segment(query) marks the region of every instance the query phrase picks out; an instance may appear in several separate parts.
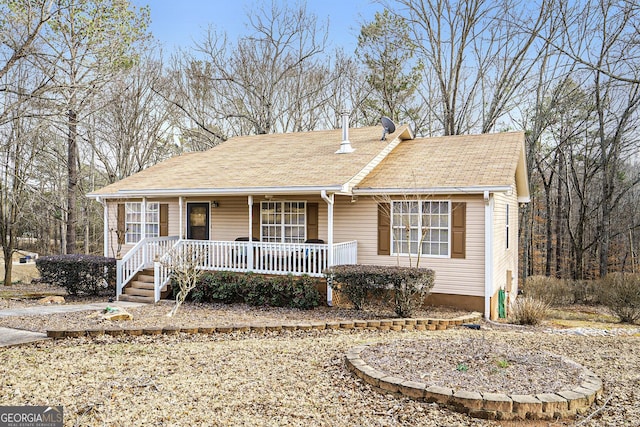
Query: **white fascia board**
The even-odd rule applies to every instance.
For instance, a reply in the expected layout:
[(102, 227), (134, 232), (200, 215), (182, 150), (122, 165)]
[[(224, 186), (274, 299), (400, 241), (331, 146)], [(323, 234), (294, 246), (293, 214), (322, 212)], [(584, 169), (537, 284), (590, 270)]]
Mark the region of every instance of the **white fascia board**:
[(343, 188), (342, 184), (332, 186), (307, 186), (285, 187), (252, 187), (237, 189), (239, 188), (203, 189), (159, 189), (137, 190), (121, 190), (115, 193), (109, 194), (87, 194), (87, 197), (96, 199), (100, 198), (105, 199), (143, 197), (147, 196), (164, 197), (187, 196), (195, 197), (200, 196), (224, 196), (265, 194), (282, 195), (298, 195), (318, 193), (322, 191), (331, 192), (341, 192)]
[[(398, 135), (392, 140), (367, 164), (343, 186), (343, 192), (348, 193), (364, 179), (377, 166), (404, 140), (400, 137), (405, 134), (404, 132)], [(407, 139), (414, 139), (408, 127), (409, 133)]]
[(484, 194), (485, 190), (491, 193), (506, 193), (513, 190), (511, 186), (471, 186), (467, 187), (444, 187), (422, 188), (357, 188), (352, 191), (354, 195), (387, 195), (440, 194)]

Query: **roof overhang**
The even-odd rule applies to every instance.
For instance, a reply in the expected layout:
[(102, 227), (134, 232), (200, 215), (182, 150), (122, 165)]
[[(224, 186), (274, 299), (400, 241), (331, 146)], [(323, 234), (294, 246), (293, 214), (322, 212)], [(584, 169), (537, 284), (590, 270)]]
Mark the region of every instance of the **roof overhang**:
[(526, 162), (526, 157), (525, 144), (523, 139), (521, 146), (520, 154), (516, 168), (516, 172), (515, 177), (518, 199), (519, 203), (530, 203), (530, 192), (529, 181)]
[(359, 188), (353, 189), (353, 194), (356, 195), (427, 195), (443, 195), (447, 194), (451, 195), (466, 194), (483, 194), (487, 191), (491, 193), (508, 193), (513, 191), (513, 186), (468, 186), (466, 187), (441, 187), (419, 188)]
[(284, 187), (258, 187), (236, 188), (223, 188), (213, 189), (209, 188), (195, 189), (144, 189), (120, 190), (114, 193), (108, 194), (99, 194), (93, 193), (87, 194), (87, 197), (98, 200), (109, 199), (120, 199), (150, 197), (177, 197), (181, 196), (198, 197), (218, 196), (251, 195), (261, 194), (268, 195), (298, 195), (320, 193), (323, 191), (330, 193), (340, 193), (343, 189), (343, 185), (333, 185), (331, 186), (306, 186)]

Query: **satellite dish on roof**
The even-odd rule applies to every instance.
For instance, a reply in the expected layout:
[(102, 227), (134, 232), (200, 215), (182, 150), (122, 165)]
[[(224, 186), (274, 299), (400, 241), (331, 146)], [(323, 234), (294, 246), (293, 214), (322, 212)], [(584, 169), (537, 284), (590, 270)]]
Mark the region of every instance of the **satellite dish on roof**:
[(394, 122), (388, 117), (384, 116), (381, 118), (381, 122), (383, 127), (383, 132), (381, 140), (383, 141), (386, 140), (386, 134), (395, 132), (396, 128)]

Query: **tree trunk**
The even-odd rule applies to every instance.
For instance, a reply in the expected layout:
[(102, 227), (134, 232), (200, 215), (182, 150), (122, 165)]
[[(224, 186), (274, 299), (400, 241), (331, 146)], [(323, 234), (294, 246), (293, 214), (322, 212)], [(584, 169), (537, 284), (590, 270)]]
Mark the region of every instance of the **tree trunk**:
[(555, 233), (556, 240), (555, 247), (555, 254), (556, 258), (555, 269), (555, 277), (559, 278), (563, 277), (563, 267), (562, 269), (563, 260), (562, 253), (564, 228), (563, 230), (564, 218), (564, 198), (562, 181), (564, 174), (564, 157), (562, 152), (558, 149), (558, 168), (557, 185), (556, 192), (557, 190), (556, 210)]
[(68, 115), (68, 183), (67, 191), (66, 242), (66, 254), (72, 254), (76, 252), (76, 190), (78, 179), (77, 154), (78, 150), (77, 145), (77, 113), (73, 110), (69, 110)]
[(549, 277), (551, 274), (551, 269), (553, 249), (552, 222), (551, 190), (551, 178), (548, 186), (545, 182), (545, 209), (546, 213), (545, 224), (546, 239), (545, 262), (545, 276)]
[(12, 282), (12, 259), (13, 249), (7, 245), (3, 245), (4, 270), (4, 286), (11, 286)]

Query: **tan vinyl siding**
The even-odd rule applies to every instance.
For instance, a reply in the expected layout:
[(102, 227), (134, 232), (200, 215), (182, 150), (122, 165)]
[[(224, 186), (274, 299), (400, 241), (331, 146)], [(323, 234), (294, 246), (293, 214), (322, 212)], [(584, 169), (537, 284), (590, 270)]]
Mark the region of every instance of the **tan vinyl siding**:
[[(250, 225), (249, 220), (249, 206), (247, 197), (237, 196), (239, 197), (219, 197), (214, 200), (218, 203), (218, 208), (212, 208), (210, 216), (210, 231), (209, 235), (211, 240), (222, 241), (232, 241), (239, 237), (248, 237)], [(195, 202), (200, 201), (194, 198), (188, 201)], [(259, 203), (254, 200), (254, 203)]]
[[(436, 284), (432, 292), (462, 295), (484, 296), (484, 203), (481, 196), (470, 196), (468, 197), (452, 197), (451, 201), (467, 202), (466, 223), (466, 259), (423, 257), (419, 266), (431, 268), (436, 272)], [(409, 266), (409, 259), (406, 255), (401, 257), (377, 255), (377, 202), (372, 198), (360, 197), (356, 203), (350, 203), (351, 198), (337, 197), (334, 212), (334, 238), (335, 242), (358, 240), (358, 262), (364, 264), (397, 265), (399, 259), (400, 265)], [(434, 200), (447, 200), (448, 196), (430, 198)], [(416, 260), (412, 258), (414, 265)]]
[[(214, 200), (218, 201), (219, 207), (211, 209), (211, 226), (210, 235), (212, 240), (228, 241), (232, 241), (239, 237), (248, 237), (249, 233), (249, 212), (248, 199), (245, 195), (236, 197), (218, 197)], [(276, 199), (279, 201), (303, 201), (309, 203), (318, 203), (318, 238), (327, 241), (327, 203), (318, 196), (289, 196)], [(267, 201), (262, 197), (253, 197), (253, 203), (258, 205), (263, 201)], [(189, 198), (188, 201), (193, 202), (204, 201), (204, 199), (194, 198)], [(185, 203), (185, 218), (186, 216), (186, 201)], [(258, 234), (254, 237), (261, 237)]]
[[(117, 226), (118, 210), (118, 204), (123, 204), (127, 202), (142, 202), (142, 199), (119, 199), (108, 202), (108, 218), (109, 240), (108, 252), (110, 257), (114, 257), (117, 250), (117, 236), (115, 231)], [(168, 204), (168, 236), (177, 236), (179, 229), (179, 219), (178, 215), (179, 209), (178, 198), (152, 198), (148, 198), (147, 203), (157, 202), (161, 204)], [(124, 256), (135, 244), (123, 244), (121, 248), (121, 256)]]
[[(517, 292), (518, 260), (518, 205), (514, 182), (514, 190), (511, 195), (499, 193), (494, 195), (495, 200), (494, 209), (494, 232), (493, 251), (494, 255), (493, 272), (493, 281), (492, 294), (506, 287), (507, 279), (507, 271), (511, 271), (514, 279), (512, 283), (514, 292)], [(509, 206), (509, 246), (507, 250), (506, 242), (506, 210), (507, 203)]]

